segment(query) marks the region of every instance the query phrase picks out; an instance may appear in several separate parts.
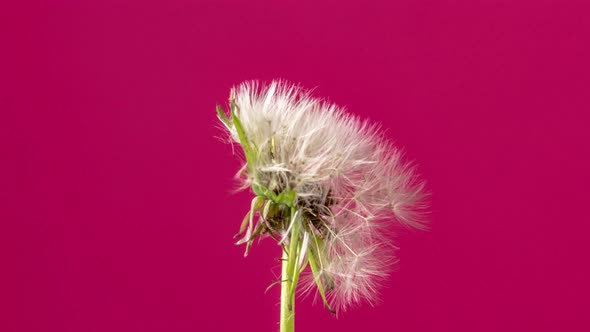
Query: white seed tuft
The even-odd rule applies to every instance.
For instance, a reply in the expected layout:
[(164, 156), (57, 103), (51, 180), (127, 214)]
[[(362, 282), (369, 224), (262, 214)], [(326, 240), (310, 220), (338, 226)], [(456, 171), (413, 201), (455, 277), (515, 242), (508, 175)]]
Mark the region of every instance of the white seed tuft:
[[(254, 158), (237, 173), (243, 181), (243, 187), (259, 187), (278, 194), (288, 189), (295, 193), (295, 203), (307, 217), (301, 232), (303, 256), (310, 251), (314, 252), (320, 267), (317, 275), (304, 277), (304, 290), (311, 290), (320, 278), (330, 301), (339, 310), (364, 302), (374, 303), (381, 283), (386, 279), (391, 266), (395, 263), (394, 246), (388, 228), (388, 220), (412, 227), (423, 228), (422, 216), (424, 209), (424, 183), (418, 179), (412, 165), (403, 161), (401, 151), (389, 142), (377, 126), (348, 113), (342, 108), (313, 97), (301, 88), (283, 81), (274, 81), (267, 86), (254, 82), (246, 82), (232, 89), (231, 98), (236, 105), (235, 114), (242, 126), (248, 142), (241, 142), (235, 122), (226, 123), (227, 132), (235, 143), (252, 146)], [(276, 230), (283, 243), (289, 234), (292, 223)], [(305, 260), (301, 256), (299, 265)]]

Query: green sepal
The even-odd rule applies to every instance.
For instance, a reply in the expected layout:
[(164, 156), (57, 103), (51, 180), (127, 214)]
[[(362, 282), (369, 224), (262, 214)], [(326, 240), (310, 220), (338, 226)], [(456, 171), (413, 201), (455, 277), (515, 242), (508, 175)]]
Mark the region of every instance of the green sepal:
[(244, 217), (239, 229), (239, 232), (233, 237), (237, 237), (239, 236), (245, 231), (249, 221), (251, 211), (248, 211)]
[[(315, 251), (312, 245), (308, 251), (308, 258), (309, 264), (311, 268), (314, 279), (318, 288), (318, 290), (323, 301), (325, 306), (331, 313), (336, 314), (336, 311), (332, 308), (328, 302), (325, 292), (323, 284), (321, 280), (319, 264), (318, 263), (315, 255)], [(318, 241), (316, 236), (314, 236), (314, 241), (317, 245)], [(319, 250), (319, 244), (317, 249)]]
[(218, 118), (224, 125), (228, 130), (232, 130), (231, 129), (232, 124), (230, 119), (228, 118), (223, 109), (220, 105), (216, 105), (217, 115)]
[(277, 196), (275, 193), (267, 188), (261, 186), (255, 183), (253, 183), (251, 187), (252, 187), (253, 192), (257, 195), (265, 198), (274, 202), (276, 202)]
[(287, 189), (282, 192), (278, 195), (274, 201), (277, 203), (284, 204), (290, 207), (294, 206), (296, 195), (296, 194), (293, 190)]
[(232, 114), (232, 120), (237, 132), (240, 143), (244, 151), (245, 155), (247, 161), (249, 166), (252, 167), (253, 157), (253, 151), (248, 140), (241, 122), (238, 116), (236, 115), (234, 110), (232, 108), (231, 116)]
[[(263, 197), (258, 196), (253, 198), (251, 204), (251, 209), (247, 216), (249, 216), (248, 223), (248, 229), (247, 234), (251, 231), (249, 238), (245, 239), (246, 245), (246, 249), (244, 254), (245, 258), (248, 254), (254, 239), (258, 235), (257, 231), (259, 224), (253, 229), (250, 228), (253, 227), (253, 218), (257, 211), (261, 208), (265, 201)], [(237, 241), (239, 245), (242, 241)]]

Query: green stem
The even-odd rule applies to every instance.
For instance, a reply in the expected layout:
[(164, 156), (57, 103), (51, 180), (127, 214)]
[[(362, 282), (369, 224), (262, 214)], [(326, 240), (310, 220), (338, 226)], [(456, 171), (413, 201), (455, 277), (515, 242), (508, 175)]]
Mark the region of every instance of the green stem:
[(290, 296), (292, 284), (292, 279), (288, 272), (288, 269), (290, 261), (289, 255), (284, 247), (282, 258), (282, 269), (281, 296), (280, 319), (280, 332), (294, 332), (294, 302)]
[(283, 245), (282, 270), (281, 305), (280, 332), (294, 332), (295, 298), (295, 292), (300, 271), (298, 264), (298, 260), (301, 244), (299, 240), (300, 227), (301, 227), (300, 215), (293, 206), (290, 210), (291, 231), (288, 245)]

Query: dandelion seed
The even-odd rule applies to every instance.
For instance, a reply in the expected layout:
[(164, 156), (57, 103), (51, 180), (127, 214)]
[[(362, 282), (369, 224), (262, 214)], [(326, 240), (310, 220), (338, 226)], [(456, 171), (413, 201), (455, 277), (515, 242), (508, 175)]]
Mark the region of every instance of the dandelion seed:
[(309, 264), (311, 273), (302, 277), (302, 289), (304, 293), (316, 289), (326, 307), (332, 311), (345, 309), (363, 302), (375, 303), (380, 284), (386, 279), (390, 268), (395, 261), (394, 252), (395, 246), (388, 235), (387, 224), (393, 221), (415, 228), (425, 228), (422, 220), (424, 183), (417, 178), (413, 166), (402, 161), (402, 153), (385, 138), (379, 127), (350, 114), (341, 108), (316, 98), (298, 86), (282, 81), (274, 81), (268, 85), (261, 85), (256, 82), (247, 82), (231, 89), (230, 109), (227, 114), (219, 105), (217, 111), (229, 141), (242, 146), (244, 165), (237, 174), (243, 188), (251, 188), (256, 195), (238, 233), (242, 237), (237, 243), (246, 243), (246, 256), (254, 239), (265, 235), (274, 238), (282, 246), (283, 258), (281, 312), (281, 331), (293, 331), (294, 295), (301, 274)]

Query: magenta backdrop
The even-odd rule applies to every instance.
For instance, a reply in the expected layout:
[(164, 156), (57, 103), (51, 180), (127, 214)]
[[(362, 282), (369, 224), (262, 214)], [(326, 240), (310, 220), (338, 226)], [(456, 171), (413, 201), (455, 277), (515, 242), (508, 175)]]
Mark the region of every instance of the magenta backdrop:
[(0, 224), (0, 331), (277, 331), (279, 288), (263, 291), (278, 276), (279, 247), (271, 241), (260, 242), (246, 260), (232, 238), (248, 205), (250, 193), (231, 194), (238, 165), (229, 147), (218, 141), (214, 105), (226, 100), (230, 86), (247, 79), (283, 78), (299, 82), (358, 114), (379, 122), (418, 165), (432, 192), (432, 231), (401, 233), (401, 264), (382, 294), (382, 303), (375, 308), (363, 307), (335, 318), (310, 298), (298, 301), (297, 328), (306, 331), (589, 331), (590, 271), (588, 240), (589, 137), (590, 7), (586, 1), (429, 1), (405, 0), (355, 3), (338, 1), (165, 1), (27, 1), (0, 4)]

